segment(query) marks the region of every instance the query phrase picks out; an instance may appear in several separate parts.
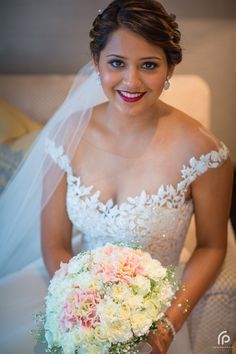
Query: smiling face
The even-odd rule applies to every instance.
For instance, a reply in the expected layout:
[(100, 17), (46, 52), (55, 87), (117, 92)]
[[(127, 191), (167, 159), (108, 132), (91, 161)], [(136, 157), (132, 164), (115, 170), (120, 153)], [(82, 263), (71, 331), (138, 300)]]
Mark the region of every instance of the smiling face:
[(101, 51), (99, 61), (96, 65), (97, 69), (100, 73), (101, 80), (103, 89), (113, 108), (124, 114), (133, 115), (147, 114), (149, 110), (155, 109), (157, 101), (162, 92), (166, 78), (172, 74), (173, 68), (168, 66), (165, 53), (162, 48), (151, 44), (140, 36), (124, 28), (120, 28), (112, 34), (104, 50)]

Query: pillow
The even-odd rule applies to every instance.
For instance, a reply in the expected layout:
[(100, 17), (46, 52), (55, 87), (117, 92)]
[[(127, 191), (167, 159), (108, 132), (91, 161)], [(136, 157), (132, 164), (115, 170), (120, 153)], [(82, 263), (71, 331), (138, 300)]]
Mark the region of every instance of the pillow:
[(5, 144), (0, 146), (0, 193), (1, 193), (12, 176), (16, 170), (19, 164), (22, 160), (33, 142), (36, 138), (40, 131), (38, 130), (25, 135), (19, 139), (18, 139), (11, 144)]
[(19, 138), (25, 134), (35, 130), (41, 128), (41, 125), (31, 119), (26, 115), (20, 111), (3, 98), (0, 97), (0, 144), (8, 143), (15, 139)]

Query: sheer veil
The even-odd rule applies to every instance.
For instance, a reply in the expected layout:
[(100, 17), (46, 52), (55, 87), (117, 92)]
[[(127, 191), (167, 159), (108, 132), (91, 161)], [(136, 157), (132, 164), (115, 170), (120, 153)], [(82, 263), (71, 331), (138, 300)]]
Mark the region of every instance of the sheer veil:
[(45, 147), (48, 138), (54, 141), (58, 146), (62, 146), (70, 160), (72, 160), (77, 148), (83, 133), (86, 128), (91, 117), (93, 107), (108, 100), (106, 99), (102, 87), (96, 84), (96, 73), (92, 61), (79, 71), (71, 88), (65, 100), (46, 125), (31, 148), (27, 156), (18, 168), (16, 173), (5, 188), (0, 197), (0, 238), (1, 242), (0, 259), (0, 275), (1, 277), (13, 272), (27, 265), (41, 256), (40, 243), (40, 216), (43, 209), (47, 204), (50, 198), (64, 174), (62, 170), (58, 168), (48, 156)]

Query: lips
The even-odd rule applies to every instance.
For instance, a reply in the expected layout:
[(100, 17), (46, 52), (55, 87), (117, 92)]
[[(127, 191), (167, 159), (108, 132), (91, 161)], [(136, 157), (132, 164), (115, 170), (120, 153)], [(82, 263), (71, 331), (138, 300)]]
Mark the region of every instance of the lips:
[(142, 99), (142, 98), (145, 94), (147, 92), (135, 92), (125, 91), (117, 90), (118, 93), (122, 99), (126, 102), (136, 102)]

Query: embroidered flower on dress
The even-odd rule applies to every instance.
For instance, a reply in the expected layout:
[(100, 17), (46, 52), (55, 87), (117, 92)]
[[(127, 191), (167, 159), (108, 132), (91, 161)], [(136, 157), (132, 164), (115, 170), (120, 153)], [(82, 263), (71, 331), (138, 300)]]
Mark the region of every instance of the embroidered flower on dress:
[(187, 166), (183, 166), (181, 171), (182, 177), (181, 181), (175, 186), (171, 185), (161, 185), (155, 194), (149, 194), (144, 190), (138, 195), (134, 197), (129, 197), (120, 205), (114, 203), (112, 198), (103, 203), (100, 199), (101, 191), (94, 191), (94, 187), (82, 184), (80, 177), (74, 176), (72, 170), (69, 160), (62, 147), (57, 147), (54, 142), (50, 141), (47, 144), (47, 150), (52, 158), (67, 174), (67, 209), (68, 215), (74, 227), (82, 232), (84, 250), (103, 245), (107, 242), (126, 241), (131, 239), (140, 242), (141, 246), (149, 251), (153, 257), (160, 259), (165, 265), (177, 263), (191, 218), (193, 211), (193, 204), (191, 200), (187, 201), (185, 196), (189, 186), (196, 178), (205, 172), (210, 168), (217, 168), (228, 156), (228, 150), (223, 143), (219, 151), (213, 151), (205, 155), (202, 155), (199, 159), (191, 158)]

